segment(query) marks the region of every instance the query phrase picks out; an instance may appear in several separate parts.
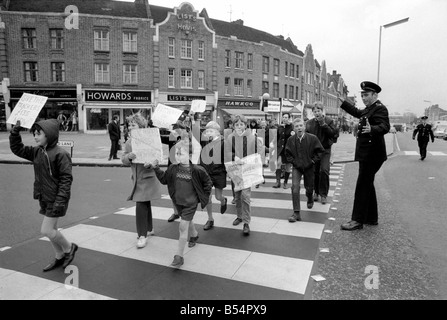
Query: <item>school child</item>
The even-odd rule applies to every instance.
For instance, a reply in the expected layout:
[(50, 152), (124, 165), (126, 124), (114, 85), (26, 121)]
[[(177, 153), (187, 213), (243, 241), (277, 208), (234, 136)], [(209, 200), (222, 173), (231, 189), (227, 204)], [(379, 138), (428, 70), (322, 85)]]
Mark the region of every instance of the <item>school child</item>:
[[(253, 154), (262, 152), (263, 145), (260, 139), (255, 136), (250, 129), (247, 129), (247, 119), (242, 115), (237, 115), (232, 119), (234, 127), (234, 132), (230, 134), (225, 142), (225, 162), (231, 161), (235, 161), (236, 163), (240, 163), (241, 159)], [(237, 213), (237, 218), (233, 221), (233, 225), (236, 226), (243, 222), (243, 235), (250, 235), (250, 230), (249, 226), (251, 219), (251, 209), (250, 204), (251, 200), (251, 188), (246, 188), (246, 189), (235, 191), (235, 201)]]
[(212, 182), (210, 177), (202, 166), (194, 164), (190, 161), (193, 151), (192, 144), (189, 137), (179, 141), (175, 146), (175, 158), (178, 164), (171, 164), (166, 171), (160, 170), (158, 161), (154, 161), (153, 164), (157, 177), (162, 184), (168, 186), (168, 192), (174, 204), (181, 219), (179, 225), (179, 236), (178, 249), (171, 266), (176, 267), (180, 267), (184, 262), (184, 250), (189, 237), (188, 247), (194, 247), (199, 237), (199, 235), (194, 225), (193, 218), (196, 212), (199, 202), (203, 210), (207, 205), (211, 194), (212, 186)]
[(50, 119), (37, 122), (31, 127), (30, 131), (34, 136), (36, 143), (36, 147), (28, 146), (24, 146), (20, 133), (22, 129), (19, 120), (11, 131), (10, 136), (10, 149), (15, 155), (32, 162), (34, 166), (35, 177), (33, 194), (35, 199), (39, 201), (40, 207), (39, 213), (44, 216), (41, 228), (42, 235), (48, 237), (52, 245), (55, 252), (55, 259), (42, 270), (45, 272), (50, 271), (61, 266), (65, 268), (72, 262), (78, 249), (77, 245), (68, 241), (58, 229), (57, 226), (59, 218), (66, 215), (71, 193), (72, 178), (72, 163), (70, 155), (67, 151), (57, 145), (59, 137), (59, 122), (55, 119)]
[[(226, 180), (227, 176), (224, 161), (224, 140), (220, 133), (220, 125), (214, 121), (210, 121), (206, 126), (203, 136), (208, 143), (206, 143), (202, 150), (200, 160), (200, 164), (208, 173), (215, 189), (215, 197), (221, 204), (220, 210), (221, 214), (225, 214), (227, 207), (227, 198), (223, 196), (223, 190), (226, 186), (227, 182)], [(204, 226), (204, 230), (210, 230), (214, 225), (214, 220), (212, 212), (212, 195), (211, 195), (207, 206), (208, 220)]]
[(138, 238), (137, 243), (137, 248), (144, 248), (147, 244), (147, 239), (148, 235), (154, 235), (153, 223), (152, 216), (151, 201), (161, 199), (162, 188), (156, 176), (151, 163), (147, 163), (143, 164), (139, 163), (133, 163), (137, 156), (132, 151), (132, 130), (136, 130), (142, 128), (146, 128), (148, 124), (146, 119), (139, 113), (135, 113), (127, 118), (130, 134), (125, 146), (125, 151), (121, 158), (123, 164), (131, 167), (132, 175), (132, 190), (130, 195), (127, 200), (136, 202), (136, 226)]
[(292, 197), (294, 214), (289, 218), (289, 222), (293, 223), (297, 221), (301, 221), (300, 210), (300, 186), (301, 178), (304, 177), (304, 186), (306, 191), (307, 201), (307, 208), (311, 209), (314, 204), (313, 192), (314, 188), (314, 170), (315, 164), (320, 160), (319, 155), (325, 151), (325, 150), (319, 140), (315, 135), (305, 132), (305, 128), (304, 121), (298, 118), (293, 121), (293, 126), (295, 134), (289, 138), (285, 147), (285, 153), (287, 160), (287, 162), (293, 164), (292, 181)]

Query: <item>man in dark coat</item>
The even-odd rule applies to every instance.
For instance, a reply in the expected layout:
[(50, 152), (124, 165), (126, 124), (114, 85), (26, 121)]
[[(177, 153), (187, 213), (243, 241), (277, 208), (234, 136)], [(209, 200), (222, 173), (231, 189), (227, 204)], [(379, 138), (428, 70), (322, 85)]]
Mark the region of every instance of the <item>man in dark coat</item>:
[(421, 157), (422, 158), (419, 159), (423, 161), (426, 157), (427, 152), (427, 148), (430, 138), (431, 138), (433, 144), (434, 142), (434, 135), (431, 124), (427, 124), (427, 116), (422, 116), (421, 119), (422, 123), (417, 126), (413, 133), (413, 140), (415, 140), (416, 135), (418, 135), (417, 139)]
[(276, 183), (272, 188), (280, 188), (281, 184), (281, 176), (284, 171), (284, 183), (283, 188), (286, 189), (288, 188), (288, 181), (289, 177), (292, 172), (292, 164), (288, 163), (285, 152), (285, 148), (288, 140), (292, 135), (293, 130), (293, 126), (291, 122), (291, 117), (290, 113), (283, 113), (282, 120), (283, 118), (283, 124), (278, 127), (277, 136), (277, 153), (278, 157), (277, 160), (276, 179)]
[(108, 160), (115, 159), (119, 159), (117, 155), (118, 150), (119, 146), (119, 143), (121, 136), (120, 126), (119, 121), (119, 116), (114, 114), (112, 122), (111, 121), (108, 125), (108, 131), (111, 142), (111, 147), (109, 156)]
[(374, 225), (378, 225), (378, 216), (377, 201), (374, 183), (375, 176), (383, 164), (387, 159), (387, 155), (384, 135), (389, 132), (390, 128), (388, 109), (378, 100), (378, 94), (382, 90), (377, 84), (367, 81), (361, 82), (361, 97), (366, 107), (365, 109), (359, 109), (340, 98), (342, 102), (341, 108), (353, 116), (360, 119), (359, 122), (358, 135), (356, 144), (355, 161), (359, 161), (359, 172), (356, 186), (354, 202), (351, 221), (341, 225), (341, 229), (350, 231), (363, 228), (363, 224)]

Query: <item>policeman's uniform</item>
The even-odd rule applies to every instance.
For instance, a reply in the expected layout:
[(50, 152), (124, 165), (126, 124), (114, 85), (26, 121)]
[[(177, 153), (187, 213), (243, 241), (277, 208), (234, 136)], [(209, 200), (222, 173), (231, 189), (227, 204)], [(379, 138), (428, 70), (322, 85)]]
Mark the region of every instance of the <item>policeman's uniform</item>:
[[(378, 219), (377, 199), (374, 184), (375, 175), (387, 159), (386, 145), (384, 135), (388, 133), (390, 129), (389, 117), (387, 108), (378, 100), (364, 109), (359, 109), (352, 105), (348, 101), (344, 101), (341, 108), (354, 117), (359, 118), (359, 122), (356, 143), (355, 161), (359, 161), (359, 172), (356, 186), (352, 217), (352, 221), (342, 225), (342, 230), (353, 230), (363, 228), (363, 224), (377, 225)], [(381, 88), (376, 84), (365, 80), (361, 85), (362, 92), (372, 92), (377, 93), (381, 92)], [(371, 128), (371, 133), (362, 133), (363, 129), (369, 121)]]
[[(432, 130), (432, 126), (429, 124), (424, 124), (420, 123), (413, 132), (413, 139), (415, 139), (416, 134), (418, 135), (417, 139), (421, 157), (420, 160), (424, 160), (426, 158), (427, 150), (427, 146), (429, 142), (430, 138), (431, 138), (433, 144), (434, 140), (434, 134)], [(426, 116), (422, 116), (420, 120), (425, 120), (429, 117)]]

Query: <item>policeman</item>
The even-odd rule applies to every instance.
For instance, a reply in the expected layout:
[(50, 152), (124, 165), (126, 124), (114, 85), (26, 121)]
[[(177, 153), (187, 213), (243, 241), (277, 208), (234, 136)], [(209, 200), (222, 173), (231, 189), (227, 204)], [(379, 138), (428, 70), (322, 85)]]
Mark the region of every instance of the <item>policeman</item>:
[(384, 135), (388, 133), (390, 129), (389, 117), (387, 108), (378, 100), (378, 95), (381, 91), (380, 86), (372, 82), (365, 81), (360, 84), (361, 88), (361, 97), (366, 107), (365, 109), (359, 109), (341, 98), (342, 105), (340, 107), (348, 113), (359, 119), (358, 134), (356, 141), (355, 161), (359, 161), (359, 170), (355, 193), (354, 202), (351, 220), (347, 223), (341, 225), (341, 229), (350, 231), (363, 228), (363, 224), (374, 225), (378, 225), (378, 214), (377, 201), (374, 183), (375, 175), (387, 159), (386, 147)]
[(432, 129), (432, 125), (428, 124), (427, 123), (428, 116), (424, 116), (420, 118), (422, 123), (417, 126), (413, 133), (413, 140), (415, 140), (416, 133), (417, 135), (418, 133), (418, 138), (417, 139), (421, 157), (422, 158), (419, 159), (423, 161), (426, 157), (427, 150), (427, 146), (431, 137), (432, 143), (434, 143), (434, 135)]

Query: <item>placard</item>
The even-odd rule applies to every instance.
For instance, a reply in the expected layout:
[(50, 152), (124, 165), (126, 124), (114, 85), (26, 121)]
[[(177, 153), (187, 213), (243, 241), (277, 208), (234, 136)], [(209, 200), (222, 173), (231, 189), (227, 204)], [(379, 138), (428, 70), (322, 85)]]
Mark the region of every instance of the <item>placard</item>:
[(228, 175), (235, 185), (234, 191), (239, 191), (244, 189), (251, 188), (252, 186), (260, 184), (264, 182), (262, 171), (263, 166), (262, 161), (260, 154), (256, 153), (248, 156), (241, 159), (243, 163), (238, 165), (236, 162), (229, 162), (225, 163), (226, 170)]
[(151, 118), (153, 125), (159, 128), (168, 128), (172, 125), (175, 124), (183, 112), (182, 110), (170, 107), (162, 104), (158, 104)]
[(131, 135), (132, 153), (136, 154), (136, 158), (132, 163), (138, 163), (142, 164), (147, 163), (151, 163), (155, 160), (158, 160), (161, 164), (163, 157), (162, 145), (161, 141), (160, 132), (158, 128), (146, 128), (142, 129), (135, 129), (131, 131)]
[(189, 110), (195, 113), (201, 113), (205, 112), (206, 108), (206, 101), (204, 100), (193, 100), (191, 104), (191, 109)]
[(48, 97), (36, 95), (25, 93), (24, 92), (22, 96), (16, 105), (7, 121), (7, 123), (15, 125), (19, 119), (21, 123), (21, 127), (29, 129), (31, 128), (48, 98)]

